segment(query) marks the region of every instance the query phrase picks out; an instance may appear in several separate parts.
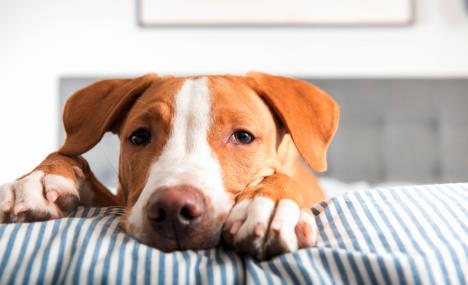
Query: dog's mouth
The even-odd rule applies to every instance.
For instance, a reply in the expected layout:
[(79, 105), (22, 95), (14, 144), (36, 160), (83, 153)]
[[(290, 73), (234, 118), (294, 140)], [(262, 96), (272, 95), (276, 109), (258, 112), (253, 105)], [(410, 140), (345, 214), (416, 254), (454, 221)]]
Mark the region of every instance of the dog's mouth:
[(179, 250), (189, 250), (187, 249), (195, 250), (212, 248), (219, 244), (221, 236), (221, 230), (222, 226), (215, 225), (208, 226), (209, 222), (207, 225), (201, 225), (197, 228), (182, 231), (176, 230), (169, 234), (162, 232), (156, 232), (151, 230), (145, 233), (145, 243), (151, 246), (166, 252), (169, 252)]
[(167, 252), (182, 250), (197, 250), (213, 248), (220, 244), (222, 235), (222, 229), (227, 214), (223, 214), (215, 218), (208, 218), (204, 219), (198, 223), (184, 228), (178, 225), (174, 225), (158, 230), (157, 225), (152, 224), (152, 222), (147, 220), (143, 222), (143, 227), (141, 231), (127, 221), (125, 215), (121, 220), (120, 224), (122, 230), (134, 238), (143, 243), (154, 248)]
[(195, 250), (213, 248), (219, 244), (222, 236), (222, 229), (232, 206), (231, 199), (215, 199), (197, 188), (187, 184), (166, 187), (159, 187), (150, 194), (142, 198), (132, 205), (127, 205), (127, 209), (120, 222), (121, 228), (127, 233), (136, 239), (150, 246), (166, 252), (191, 249)]

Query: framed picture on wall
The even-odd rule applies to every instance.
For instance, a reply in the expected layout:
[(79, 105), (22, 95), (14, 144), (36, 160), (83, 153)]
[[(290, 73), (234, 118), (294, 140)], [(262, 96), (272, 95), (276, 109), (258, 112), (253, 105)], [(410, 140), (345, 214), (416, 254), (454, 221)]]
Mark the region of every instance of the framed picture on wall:
[(176, 25), (321, 25), (325, 26), (370, 25), (408, 25), (413, 21), (414, 0), (138, 0), (138, 20), (143, 26)]

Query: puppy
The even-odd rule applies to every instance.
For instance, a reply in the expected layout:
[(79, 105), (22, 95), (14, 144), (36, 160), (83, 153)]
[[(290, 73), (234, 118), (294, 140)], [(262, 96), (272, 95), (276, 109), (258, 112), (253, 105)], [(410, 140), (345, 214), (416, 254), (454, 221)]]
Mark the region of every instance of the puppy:
[[(245, 76), (222, 75), (218, 76), (164, 77), (148, 75), (133, 79), (115, 79), (99, 81), (76, 92), (67, 102), (64, 109), (63, 121), (67, 136), (64, 144), (58, 151), (51, 154), (32, 172), (0, 188), (0, 222), (31, 222), (64, 217), (78, 205), (93, 206), (124, 206), (125, 212), (120, 221), (122, 230), (142, 242), (163, 251), (210, 248), (222, 241), (241, 253), (262, 259), (314, 245), (317, 230), (309, 207), (323, 199), (324, 195), (309, 167), (319, 172), (326, 170), (326, 152), (338, 126), (339, 110), (334, 100), (312, 84), (303, 81), (260, 73), (250, 73)], [(80, 156), (97, 144), (106, 132), (114, 132), (120, 139), (119, 182), (117, 196), (113, 195), (96, 179), (85, 160)]]

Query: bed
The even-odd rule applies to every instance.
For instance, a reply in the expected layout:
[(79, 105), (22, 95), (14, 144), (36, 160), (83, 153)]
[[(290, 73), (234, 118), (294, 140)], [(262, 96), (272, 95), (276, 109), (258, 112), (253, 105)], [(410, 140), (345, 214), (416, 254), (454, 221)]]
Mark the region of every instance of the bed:
[[(118, 219), (122, 212), (122, 208), (79, 208), (67, 218), (46, 222), (0, 225), (0, 284), (148, 284), (152, 283), (177, 284), (408, 284), (468, 284), (468, 184), (451, 184), (391, 187), (368, 189), (362, 184), (346, 187), (336, 181), (334, 186), (341, 185), (342, 190), (334, 189), (334, 197), (320, 203), (313, 208), (319, 233), (316, 247), (301, 250), (262, 262), (258, 262), (248, 257), (244, 257), (224, 248), (196, 251), (182, 251), (171, 253), (164, 253), (141, 244), (119, 230)], [(332, 180), (324, 184), (331, 188)]]

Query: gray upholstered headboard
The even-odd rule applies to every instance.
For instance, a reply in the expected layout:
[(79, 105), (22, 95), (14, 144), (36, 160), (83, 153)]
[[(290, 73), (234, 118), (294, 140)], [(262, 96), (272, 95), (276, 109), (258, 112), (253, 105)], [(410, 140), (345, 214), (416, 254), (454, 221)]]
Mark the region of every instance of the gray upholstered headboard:
[[(345, 181), (394, 182), (412, 182), (423, 183), (468, 181), (468, 79), (310, 79), (310, 81), (327, 91), (341, 106), (341, 120), (339, 129), (328, 155), (329, 169), (325, 175), (338, 178)], [(96, 173), (106, 185), (115, 185), (118, 156), (118, 141), (109, 134), (100, 144), (86, 155)], [(61, 78), (60, 83), (60, 110), (67, 97), (79, 88), (97, 80), (97, 78)], [(60, 144), (63, 139), (63, 130), (60, 122), (61, 138)]]

